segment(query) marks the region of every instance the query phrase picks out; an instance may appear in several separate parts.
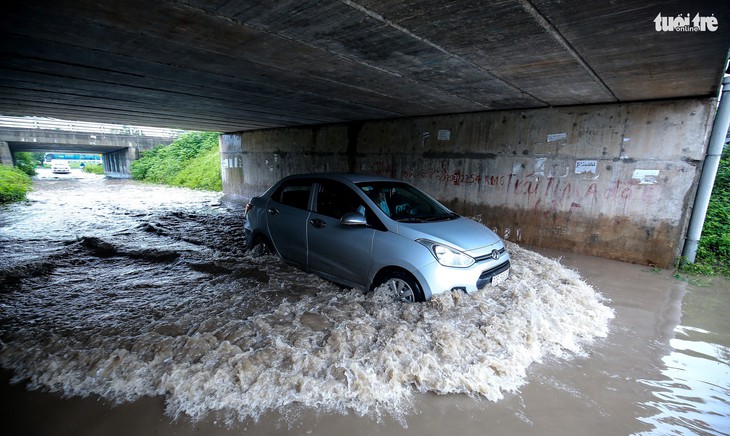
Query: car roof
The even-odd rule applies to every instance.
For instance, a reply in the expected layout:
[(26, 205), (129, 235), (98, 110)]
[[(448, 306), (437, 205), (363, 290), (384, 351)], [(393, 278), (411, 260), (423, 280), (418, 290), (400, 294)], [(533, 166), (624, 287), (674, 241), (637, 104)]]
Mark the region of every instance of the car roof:
[(399, 180), (384, 176), (371, 174), (349, 173), (328, 172), (326, 173), (315, 173), (291, 175), (284, 179), (305, 178), (313, 178), (337, 180), (345, 180), (353, 183), (387, 181), (397, 181)]

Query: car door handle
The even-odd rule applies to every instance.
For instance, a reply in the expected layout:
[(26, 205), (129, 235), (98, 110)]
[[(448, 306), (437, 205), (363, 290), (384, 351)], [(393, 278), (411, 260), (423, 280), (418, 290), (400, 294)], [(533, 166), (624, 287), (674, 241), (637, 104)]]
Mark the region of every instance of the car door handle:
[(272, 215), (278, 215), (279, 213), (278, 209), (272, 207), (268, 209), (268, 213)]
[(326, 223), (322, 220), (317, 218), (310, 220), (310, 224), (314, 227), (320, 229), (326, 227)]

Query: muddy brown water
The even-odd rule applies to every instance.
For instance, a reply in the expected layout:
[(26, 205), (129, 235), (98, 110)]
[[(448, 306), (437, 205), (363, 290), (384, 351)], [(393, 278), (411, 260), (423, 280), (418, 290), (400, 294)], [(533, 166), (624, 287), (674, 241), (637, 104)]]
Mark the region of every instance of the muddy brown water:
[(244, 251), (241, 211), (220, 205), (219, 194), (154, 186), (75, 173), (65, 177), (42, 173), (28, 202), (0, 209), (0, 346), (2, 423), (15, 434), (95, 435), (100, 434), (476, 434), (730, 434), (730, 302), (727, 280), (679, 280), (671, 272), (573, 254), (509, 245), (515, 267), (507, 283), (469, 295), (449, 293), (424, 304), (398, 304), (380, 291), (365, 293), (345, 289), (288, 266), (274, 257)]

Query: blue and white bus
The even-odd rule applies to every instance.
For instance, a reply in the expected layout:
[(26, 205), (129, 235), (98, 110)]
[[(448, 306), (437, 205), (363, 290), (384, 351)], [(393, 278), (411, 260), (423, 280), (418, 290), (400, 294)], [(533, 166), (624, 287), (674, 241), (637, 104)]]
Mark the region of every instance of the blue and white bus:
[(46, 153), (44, 157), (44, 164), (50, 164), (52, 160), (60, 160), (69, 162), (90, 163), (101, 163), (102, 159), (100, 154), (80, 154), (58, 153)]

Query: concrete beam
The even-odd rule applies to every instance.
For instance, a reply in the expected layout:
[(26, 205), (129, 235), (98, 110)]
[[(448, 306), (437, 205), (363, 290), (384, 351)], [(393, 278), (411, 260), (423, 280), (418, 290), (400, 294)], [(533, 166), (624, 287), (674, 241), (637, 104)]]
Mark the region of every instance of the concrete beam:
[(139, 135), (95, 133), (58, 130), (17, 128), (0, 128), (0, 140), (9, 143), (12, 151), (46, 152), (57, 151), (93, 153), (106, 153), (131, 147), (135, 147), (141, 150), (148, 150), (160, 144), (167, 145), (174, 141), (174, 137), (162, 137)]

